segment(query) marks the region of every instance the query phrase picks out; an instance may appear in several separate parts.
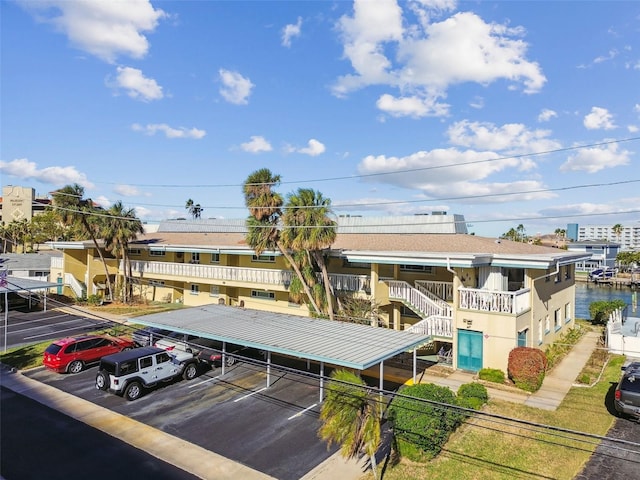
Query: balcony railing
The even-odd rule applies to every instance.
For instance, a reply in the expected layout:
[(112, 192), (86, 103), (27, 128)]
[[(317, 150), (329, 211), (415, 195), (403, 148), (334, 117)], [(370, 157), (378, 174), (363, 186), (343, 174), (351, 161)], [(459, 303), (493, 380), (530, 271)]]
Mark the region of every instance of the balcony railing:
[[(271, 285), (284, 287), (288, 287), (295, 273), (289, 270), (282, 270), (195, 264), (147, 261), (131, 261), (133, 275), (144, 275), (148, 276), (161, 275), (167, 277), (183, 277), (196, 278), (253, 284)], [(370, 292), (370, 277), (363, 275), (330, 274), (329, 277), (334, 289), (341, 291), (361, 292)], [(120, 272), (124, 269), (123, 262), (120, 262)]]
[(531, 308), (530, 299), (530, 288), (525, 288), (514, 292), (500, 291), (492, 291), (479, 289), (463, 288), (459, 288), (459, 306), (463, 309), (473, 310), (496, 313), (501, 313), (517, 315)]
[(449, 338), (453, 338), (452, 317), (436, 316), (432, 316), (421, 321), (405, 329), (407, 332), (438, 337)]
[(432, 281), (424, 280), (416, 280), (415, 283), (417, 288), (424, 292), (428, 292), (437, 298), (445, 301), (452, 302), (453, 300), (453, 282)]

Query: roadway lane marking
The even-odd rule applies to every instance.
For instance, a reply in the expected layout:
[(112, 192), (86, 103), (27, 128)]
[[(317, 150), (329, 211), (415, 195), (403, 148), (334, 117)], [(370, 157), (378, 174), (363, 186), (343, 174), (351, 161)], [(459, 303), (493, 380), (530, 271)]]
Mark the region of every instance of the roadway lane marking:
[[(86, 318), (76, 318), (68, 321), (53, 323), (54, 324), (36, 325), (32, 326), (29, 328), (11, 330), (11, 333), (18, 333), (31, 330), (40, 329), (48, 327), (56, 327), (60, 325), (63, 325), (72, 323), (76, 323), (80, 322), (82, 324), (86, 323), (87, 321), (92, 322), (86, 325), (92, 325), (96, 323)], [(105, 323), (111, 323), (109, 322), (100, 322), (99, 324), (101, 325)], [(9, 326), (15, 326), (16, 324), (9, 323)]]
[(222, 376), (220, 375), (213, 377), (206, 380), (201, 381), (195, 384), (188, 386), (189, 389), (192, 388), (205, 384), (212, 381), (217, 380)]
[(259, 390), (255, 391), (244, 396), (236, 399), (235, 398), (234, 403), (247, 398), (263, 391), (267, 389), (268, 388), (264, 387)]
[[(34, 319), (30, 319), (17, 322), (12, 322), (13, 325), (28, 324), (34, 323), (51, 320), (54, 319), (64, 317), (71, 317), (71, 315), (67, 314), (61, 314), (63, 315), (58, 315)], [(75, 318), (79, 319), (82, 317), (76, 317)]]
[(317, 403), (314, 403), (314, 404), (295, 414), (288, 418), (288, 420), (291, 420), (298, 417), (302, 415), (306, 412), (312, 409), (317, 406)]
[[(37, 335), (26, 337), (23, 338), (26, 340), (28, 340), (36, 338), (48, 336), (51, 337), (51, 333), (52, 332), (48, 333)], [(82, 327), (76, 327), (74, 328), (69, 328), (60, 330), (56, 330), (55, 333), (67, 331), (72, 330), (77, 330)], [(81, 328), (88, 328), (94, 326), (99, 326), (103, 324), (101, 323), (102, 324), (88, 325)], [(104, 322), (104, 324), (109, 325), (113, 324), (112, 323), (112, 322)], [(12, 333), (14, 332), (9, 332)], [(79, 335), (81, 334), (80, 332)]]

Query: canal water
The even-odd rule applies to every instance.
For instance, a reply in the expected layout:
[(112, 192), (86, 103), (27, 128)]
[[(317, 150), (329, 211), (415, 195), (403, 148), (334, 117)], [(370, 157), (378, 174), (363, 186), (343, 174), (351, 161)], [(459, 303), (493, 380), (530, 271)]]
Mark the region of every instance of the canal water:
[[(640, 294), (637, 290), (633, 290), (629, 287), (615, 288), (607, 286), (584, 282), (576, 282), (575, 307), (575, 317), (582, 319), (590, 319), (589, 307), (592, 302), (599, 301), (608, 301), (617, 299), (621, 299), (628, 305), (632, 305), (632, 296), (635, 291), (637, 302), (640, 302)], [(634, 312), (631, 306), (628, 311), (628, 316), (640, 316), (640, 311), (637, 307)]]

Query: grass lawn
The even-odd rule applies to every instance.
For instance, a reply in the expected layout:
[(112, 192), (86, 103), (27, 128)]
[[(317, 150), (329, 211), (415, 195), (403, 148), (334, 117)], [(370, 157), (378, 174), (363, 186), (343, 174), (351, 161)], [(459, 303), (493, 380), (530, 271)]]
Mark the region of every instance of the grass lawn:
[[(385, 480), (428, 479), (432, 480), (527, 479), (572, 479), (579, 473), (597, 445), (598, 440), (549, 431), (543, 432), (536, 428), (527, 427), (510, 422), (477, 416), (457, 430), (450, 438), (441, 454), (435, 460), (422, 464), (401, 460), (397, 465), (388, 467), (383, 476)], [(482, 411), (507, 417), (604, 436), (615, 421), (615, 417), (609, 412), (605, 403), (619, 377), (623, 357), (616, 356), (609, 361), (599, 382), (592, 387), (575, 387), (571, 389), (561, 405), (556, 411), (541, 410), (509, 402), (491, 401)], [(370, 479), (374, 476), (369, 473), (362, 479)]]

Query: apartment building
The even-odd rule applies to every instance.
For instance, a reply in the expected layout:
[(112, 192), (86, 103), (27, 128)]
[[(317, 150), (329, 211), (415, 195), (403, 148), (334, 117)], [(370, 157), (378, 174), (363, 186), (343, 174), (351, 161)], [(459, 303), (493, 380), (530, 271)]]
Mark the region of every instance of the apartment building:
[[(430, 335), (430, 349), (452, 349), (453, 367), (474, 372), (485, 367), (506, 370), (509, 352), (517, 345), (542, 348), (558, 339), (574, 325), (575, 283), (575, 265), (590, 256), (584, 253), (466, 234), (464, 216), (439, 212), (435, 215), (388, 217), (339, 217), (336, 241), (326, 253), (330, 281), (337, 296), (363, 298), (377, 306), (380, 323), (372, 327), (411, 331)], [(193, 306), (215, 303), (271, 312), (310, 316), (307, 305), (294, 302), (289, 288), (294, 272), (278, 251), (266, 251), (258, 255), (246, 244), (244, 220), (199, 220), (164, 221), (153, 233), (146, 233), (130, 244), (131, 278), (136, 286), (136, 294), (153, 301), (178, 302)], [(51, 278), (62, 277), (68, 295), (104, 294), (105, 270), (91, 241), (79, 242), (51, 242), (51, 246), (63, 252), (62, 258), (52, 261)], [(125, 274), (124, 266), (106, 253), (110, 278)]]
[(640, 249), (640, 219), (630, 224), (622, 224), (622, 230), (619, 234), (614, 231), (613, 225), (589, 225), (567, 224), (567, 235), (571, 240), (579, 242), (589, 241), (614, 242), (620, 245), (621, 250), (636, 250)]

